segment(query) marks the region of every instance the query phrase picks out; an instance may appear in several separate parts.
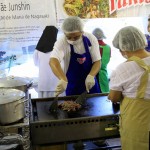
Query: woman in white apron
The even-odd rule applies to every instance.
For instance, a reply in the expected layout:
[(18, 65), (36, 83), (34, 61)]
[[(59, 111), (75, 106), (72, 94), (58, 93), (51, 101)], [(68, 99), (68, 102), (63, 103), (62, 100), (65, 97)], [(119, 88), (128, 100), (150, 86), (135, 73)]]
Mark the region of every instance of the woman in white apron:
[(52, 97), (54, 96), (54, 92), (58, 82), (58, 80), (53, 73), (50, 67), (49, 66), (49, 61), (54, 44), (56, 42), (57, 38), (58, 29), (54, 26), (46, 26), (38, 42), (35, 50), (33, 54), (33, 60), (35, 65), (39, 68), (38, 85), (38, 97), (41, 98)]
[(110, 92), (108, 97), (113, 103), (120, 102), (120, 118), (119, 122), (120, 128), (120, 134), (121, 138), (122, 150), (150, 150), (149, 143), (150, 121), (150, 54), (144, 49), (146, 45), (146, 40), (144, 34), (135, 27), (130, 26), (121, 29), (116, 35), (113, 41), (113, 45), (120, 50), (121, 54), (127, 59), (127, 61), (119, 65), (114, 72), (112, 72), (110, 79)]

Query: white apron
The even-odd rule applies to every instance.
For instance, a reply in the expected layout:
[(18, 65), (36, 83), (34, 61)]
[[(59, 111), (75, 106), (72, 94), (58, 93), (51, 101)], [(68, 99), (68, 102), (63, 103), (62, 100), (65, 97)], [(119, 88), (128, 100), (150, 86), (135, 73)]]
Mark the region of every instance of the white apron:
[(51, 69), (49, 65), (49, 63), (51, 52), (45, 53), (41, 52), (37, 50), (35, 50), (33, 56), (33, 60), (35, 65), (39, 68), (38, 83), (38, 98), (54, 97), (55, 90), (58, 83), (58, 79), (54, 74)]

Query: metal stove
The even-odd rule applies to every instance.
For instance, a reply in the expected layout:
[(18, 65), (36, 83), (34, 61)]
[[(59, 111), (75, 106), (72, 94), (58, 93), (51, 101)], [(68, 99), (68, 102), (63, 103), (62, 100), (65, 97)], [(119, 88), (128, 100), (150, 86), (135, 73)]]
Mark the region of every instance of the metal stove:
[[(0, 133), (4, 135), (4, 136), (6, 135), (10, 136), (8, 135), (13, 135), (17, 134), (22, 136), (23, 140), (23, 150), (30, 150), (30, 132), (29, 119), (30, 113), (29, 109), (30, 111), (29, 106), (29, 101), (25, 102), (25, 117), (17, 122), (7, 125), (1, 125), (0, 123)], [(0, 139), (0, 144), (1, 142), (4, 139)], [(9, 139), (8, 138), (7, 143), (9, 143)], [(11, 144), (11, 140), (10, 138), (10, 142)]]
[[(119, 118), (118, 116), (120, 111), (119, 110), (119, 106), (114, 106), (107, 98), (107, 94), (88, 94), (86, 102), (86, 106), (79, 111), (78, 111), (74, 113), (68, 113), (64, 111), (59, 109), (57, 114), (51, 114), (49, 111), (49, 107), (54, 99), (55, 98), (43, 98), (31, 99), (32, 108), (31, 113), (30, 124), (31, 136), (31, 140), (33, 145), (48, 144), (60, 143), (65, 142), (71, 142), (81, 140), (86, 140), (103, 138), (107, 138), (119, 136), (118, 126)], [(65, 100), (74, 100), (78, 97), (76, 96), (67, 96), (63, 97), (59, 97), (58, 99), (58, 103), (60, 103), (64, 101)]]

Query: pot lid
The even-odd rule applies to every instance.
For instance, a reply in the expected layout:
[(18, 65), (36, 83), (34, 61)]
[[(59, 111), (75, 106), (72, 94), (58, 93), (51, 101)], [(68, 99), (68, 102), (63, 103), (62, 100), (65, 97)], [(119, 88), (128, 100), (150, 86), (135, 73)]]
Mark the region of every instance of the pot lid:
[(19, 100), (24, 97), (25, 97), (25, 93), (23, 91), (15, 89), (0, 89), (0, 104), (4, 104), (9, 103), (14, 101)]
[(11, 76), (7, 76), (9, 77), (1, 78), (0, 79), (0, 88), (5, 87), (14, 87), (19, 86), (28, 85), (32, 83), (32, 79), (25, 77), (21, 77)]

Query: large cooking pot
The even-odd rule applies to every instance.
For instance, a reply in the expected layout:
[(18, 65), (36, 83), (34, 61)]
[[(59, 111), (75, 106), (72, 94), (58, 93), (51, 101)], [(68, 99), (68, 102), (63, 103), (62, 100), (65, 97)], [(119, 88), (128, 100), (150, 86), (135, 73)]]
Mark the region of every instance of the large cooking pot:
[(2, 125), (13, 123), (20, 120), (20, 119), (24, 118), (25, 114), (25, 110), (24, 103), (26, 101), (25, 98), (25, 93), (23, 91), (15, 89), (0, 89), (0, 124), (4, 124)]
[(29, 93), (27, 93), (29, 88), (31, 87), (33, 82), (32, 83), (32, 79), (25, 77), (7, 76), (9, 77), (0, 78), (0, 88), (13, 89), (11, 88), (16, 89), (23, 91), (24, 92), (25, 92), (27, 98), (27, 94)]

